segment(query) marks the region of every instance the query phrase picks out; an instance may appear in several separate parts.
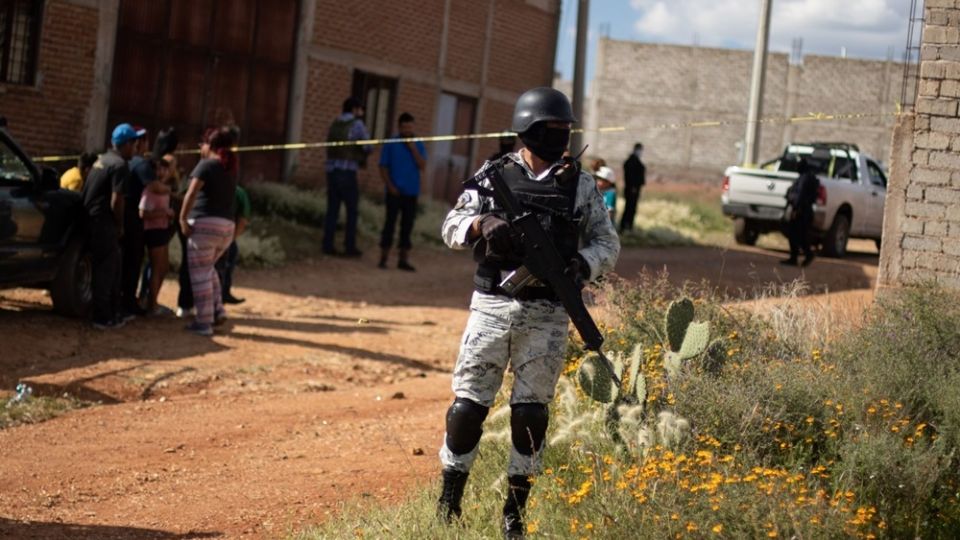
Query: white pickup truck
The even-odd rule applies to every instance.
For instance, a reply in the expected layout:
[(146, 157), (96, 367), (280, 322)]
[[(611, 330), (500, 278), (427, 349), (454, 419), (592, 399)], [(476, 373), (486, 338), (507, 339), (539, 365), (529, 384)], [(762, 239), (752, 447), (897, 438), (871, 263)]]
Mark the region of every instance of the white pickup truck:
[(817, 175), (821, 184), (814, 210), (813, 242), (822, 246), (822, 254), (840, 258), (846, 254), (848, 238), (874, 239), (879, 249), (882, 228), (887, 180), (882, 168), (877, 161), (860, 152), (857, 146), (843, 143), (790, 144), (781, 156), (756, 168), (729, 167), (724, 174), (721, 200), (724, 214), (734, 219), (734, 238), (738, 244), (753, 245), (760, 234), (783, 230), (787, 190), (798, 175), (795, 171), (784, 170), (797, 161), (793, 158), (810, 155), (816, 150), (819, 155), (830, 155), (829, 159), (819, 160)]

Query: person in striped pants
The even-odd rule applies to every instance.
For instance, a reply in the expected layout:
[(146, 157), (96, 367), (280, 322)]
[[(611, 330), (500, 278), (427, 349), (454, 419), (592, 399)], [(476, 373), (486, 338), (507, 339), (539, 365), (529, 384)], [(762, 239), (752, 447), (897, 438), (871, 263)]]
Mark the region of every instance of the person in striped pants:
[(181, 209), (180, 220), (181, 229), (188, 238), (186, 256), (196, 311), (195, 321), (187, 326), (186, 330), (204, 336), (213, 336), (213, 326), (226, 321), (226, 314), (222, 301), (221, 285), (214, 265), (228, 248), (234, 236), (235, 194), (237, 183), (237, 158), (232, 149), (236, 142), (236, 130), (230, 127), (207, 129), (201, 145), (201, 159), (191, 174), (189, 187)]

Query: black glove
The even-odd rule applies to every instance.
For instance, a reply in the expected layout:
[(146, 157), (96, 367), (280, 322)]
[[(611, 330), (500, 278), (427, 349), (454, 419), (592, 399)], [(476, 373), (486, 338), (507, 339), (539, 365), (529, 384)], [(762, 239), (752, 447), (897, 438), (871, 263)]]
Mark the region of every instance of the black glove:
[(488, 254), (503, 256), (515, 254), (517, 245), (517, 239), (514, 230), (508, 222), (501, 218), (493, 214), (486, 214), (479, 220), (479, 226), (481, 233), (487, 244), (487, 250)]
[(586, 260), (579, 253), (570, 260), (565, 270), (565, 274), (571, 278), (581, 289), (590, 276), (590, 267)]

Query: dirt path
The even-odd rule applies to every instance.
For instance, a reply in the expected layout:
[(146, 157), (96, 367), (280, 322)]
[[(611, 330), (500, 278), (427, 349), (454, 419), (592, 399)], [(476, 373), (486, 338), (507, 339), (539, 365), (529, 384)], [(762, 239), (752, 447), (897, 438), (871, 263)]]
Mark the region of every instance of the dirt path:
[[(48, 422), (0, 431), (0, 538), (129, 538), (278, 537), (307, 523), (322, 521), (338, 502), (359, 497), (373, 504), (396, 500), (418, 482), (431, 481), (438, 468), (435, 450), (442, 435), (442, 414), (449, 401), (449, 374), (466, 317), (472, 267), (469, 257), (445, 252), (424, 252), (417, 258), (419, 273), (377, 270), (370, 259), (355, 261), (325, 259), (277, 270), (240, 273), (238, 294), (249, 300), (231, 312), (230, 331), (211, 340), (185, 334), (178, 319), (138, 321), (117, 332), (102, 334), (79, 322), (56, 318), (42, 292), (18, 290), (0, 292), (0, 388), (8, 389), (25, 379), (41, 394), (56, 395), (65, 392), (105, 404), (74, 412)], [(666, 266), (676, 281), (706, 279), (730, 291), (749, 290), (769, 281), (790, 281), (802, 273), (775, 265), (782, 254), (759, 250), (674, 249), (625, 251), (617, 272), (629, 278), (642, 269), (655, 272)], [(825, 288), (869, 299), (877, 258), (866, 251), (846, 261), (819, 261), (802, 275)], [(172, 304), (176, 285), (169, 281), (162, 300)]]

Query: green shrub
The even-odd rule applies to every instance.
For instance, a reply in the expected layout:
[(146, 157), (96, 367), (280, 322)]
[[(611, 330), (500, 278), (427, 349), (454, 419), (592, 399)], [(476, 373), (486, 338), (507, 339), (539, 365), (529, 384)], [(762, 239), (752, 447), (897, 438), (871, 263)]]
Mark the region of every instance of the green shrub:
[(286, 259), (286, 253), (282, 247), (280, 239), (275, 236), (263, 237), (245, 234), (237, 238), (239, 257), (239, 264), (248, 267), (274, 267), (282, 265)]
[[(289, 185), (270, 182), (261, 182), (247, 186), (255, 219), (280, 219), (321, 230), (326, 214), (326, 194), (324, 190), (308, 190)], [(441, 223), (449, 209), (448, 204), (421, 197), (418, 204), (417, 215), (412, 236), (412, 241), (416, 247), (438, 246), (443, 244), (440, 234)], [(378, 243), (385, 216), (385, 210), (382, 197), (362, 193), (358, 207), (358, 235), (370, 242)], [(343, 216), (340, 220), (342, 226)]]
[(719, 203), (710, 203), (683, 196), (669, 196), (658, 194), (643, 199), (638, 206), (633, 230), (621, 235), (622, 245), (632, 247), (673, 247), (715, 243), (729, 236), (730, 222), (723, 216)]
[(245, 186), (249, 196), (253, 213), (258, 216), (281, 218), (305, 225), (316, 227), (322, 226), (326, 212), (326, 198), (325, 193), (321, 191), (300, 189), (290, 185), (271, 182), (257, 182)]

